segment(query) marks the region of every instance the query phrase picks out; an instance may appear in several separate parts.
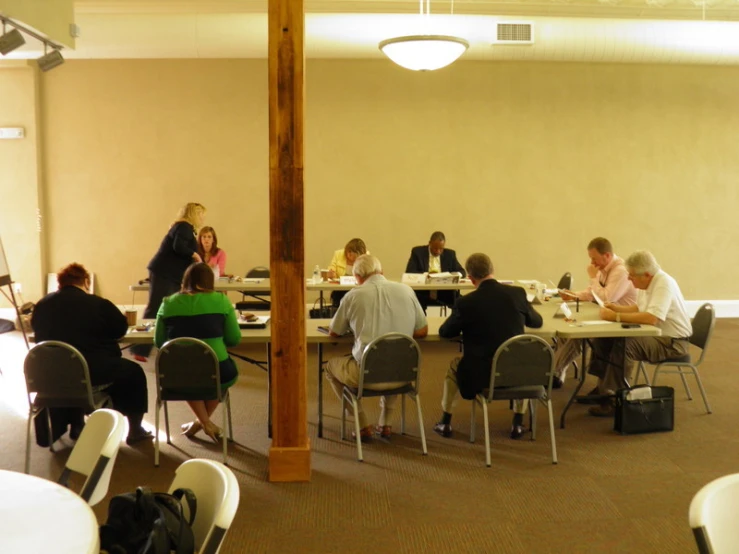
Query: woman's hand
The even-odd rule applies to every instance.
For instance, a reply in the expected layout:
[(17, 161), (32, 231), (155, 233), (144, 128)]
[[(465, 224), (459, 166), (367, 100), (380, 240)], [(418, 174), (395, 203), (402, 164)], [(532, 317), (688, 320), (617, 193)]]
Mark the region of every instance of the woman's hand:
[(335, 279), (336, 277), (336, 272), (332, 269), (331, 268), (328, 272), (328, 278), (331, 279)]
[(562, 300), (566, 301), (570, 301), (575, 300), (575, 296), (571, 291), (563, 289), (559, 290), (559, 295)]
[(200, 263), (202, 263), (202, 259), (200, 255), (196, 252), (192, 255), (193, 262)]

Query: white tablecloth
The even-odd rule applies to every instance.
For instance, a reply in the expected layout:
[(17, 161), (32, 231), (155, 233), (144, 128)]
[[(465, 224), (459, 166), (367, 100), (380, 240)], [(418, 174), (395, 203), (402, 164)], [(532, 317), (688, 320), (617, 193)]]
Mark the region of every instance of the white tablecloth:
[(97, 554), (99, 550), (99, 540), (97, 519), (88, 504), (72, 491), (50, 481), (21, 473), (0, 470), (0, 553), (32, 554), (50, 552), (57, 554)]

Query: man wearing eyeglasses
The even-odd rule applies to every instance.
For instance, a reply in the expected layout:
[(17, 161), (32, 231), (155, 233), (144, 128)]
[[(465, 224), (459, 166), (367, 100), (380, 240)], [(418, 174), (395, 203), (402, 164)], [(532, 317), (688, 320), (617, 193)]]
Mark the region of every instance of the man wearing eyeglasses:
[[(630, 255), (625, 263), (630, 281), (638, 291), (636, 305), (625, 306), (608, 303), (600, 312), (600, 318), (609, 321), (653, 325), (661, 329), (662, 335), (651, 337), (631, 337), (624, 339), (598, 339), (611, 342), (610, 353), (604, 376), (599, 380), (598, 389), (606, 394), (612, 394), (632, 378), (634, 362), (641, 361), (653, 363), (685, 356), (688, 352), (692, 326), (682, 293), (675, 279), (662, 270), (653, 255), (647, 251), (637, 251)], [(590, 414), (597, 417), (613, 417), (615, 411), (611, 398), (605, 398), (600, 405), (590, 408)]]
[[(595, 294), (604, 302), (609, 302), (617, 305), (630, 306), (636, 303), (636, 290), (628, 278), (628, 274), (623, 260), (614, 253), (612, 245), (608, 239), (601, 237), (596, 237), (588, 243), (587, 251), (591, 262), (587, 267), (589, 281), (587, 289), (576, 292), (565, 290), (560, 291), (560, 297), (565, 301), (577, 300), (592, 302)], [(555, 350), (555, 375), (553, 379), (553, 388), (561, 388), (565, 380), (567, 368), (582, 354), (582, 341), (577, 339), (560, 339)], [(604, 376), (602, 366), (590, 366), (599, 378)], [(598, 395), (597, 388), (590, 391), (589, 395)]]

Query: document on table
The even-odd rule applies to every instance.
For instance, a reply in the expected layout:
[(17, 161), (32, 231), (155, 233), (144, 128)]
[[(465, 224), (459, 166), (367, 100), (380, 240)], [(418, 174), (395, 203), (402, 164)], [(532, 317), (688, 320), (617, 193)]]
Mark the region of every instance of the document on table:
[(605, 305), (603, 301), (596, 293), (591, 291), (591, 295), (592, 294), (594, 299), (598, 305), (602, 308), (606, 306)]
[(608, 324), (612, 323), (612, 322), (604, 320), (587, 320), (589, 321), (584, 321), (577, 323), (577, 326), (584, 326), (599, 325)]

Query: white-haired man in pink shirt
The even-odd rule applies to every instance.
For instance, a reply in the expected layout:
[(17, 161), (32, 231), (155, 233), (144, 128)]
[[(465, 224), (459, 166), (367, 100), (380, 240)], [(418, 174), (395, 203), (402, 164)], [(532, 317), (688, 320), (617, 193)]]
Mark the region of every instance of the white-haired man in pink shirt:
[[(614, 254), (611, 242), (607, 238), (598, 237), (591, 240), (587, 247), (587, 251), (591, 262), (587, 267), (589, 282), (587, 289), (576, 292), (566, 290), (560, 291), (561, 298), (566, 301), (571, 301), (577, 299), (581, 301), (594, 301), (594, 293), (605, 303), (627, 306), (636, 304), (637, 293), (629, 278), (623, 259)], [(582, 352), (582, 340), (564, 340), (560, 339), (557, 345), (555, 356), (555, 375), (553, 381), (553, 388), (560, 388), (565, 380), (567, 368)], [(597, 389), (588, 394), (597, 394)]]

